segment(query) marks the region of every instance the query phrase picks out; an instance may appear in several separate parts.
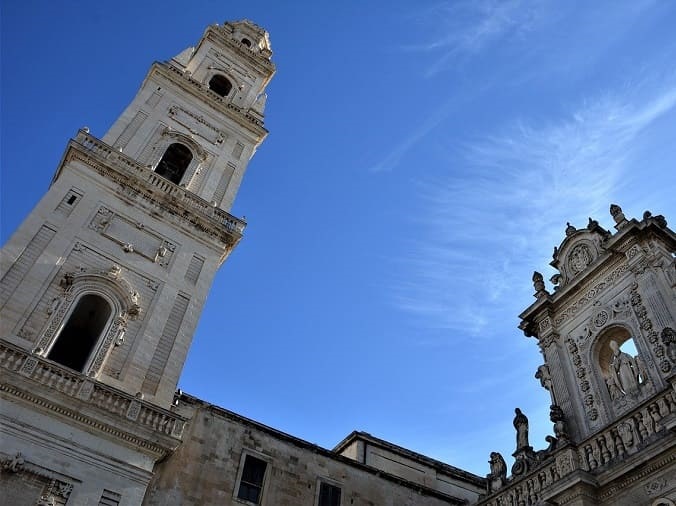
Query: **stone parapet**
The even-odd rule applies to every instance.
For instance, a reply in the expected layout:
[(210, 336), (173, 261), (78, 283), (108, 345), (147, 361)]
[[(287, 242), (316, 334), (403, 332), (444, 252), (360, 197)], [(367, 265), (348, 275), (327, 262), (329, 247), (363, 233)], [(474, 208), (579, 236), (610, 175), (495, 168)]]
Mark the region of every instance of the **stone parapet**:
[(4, 396), (26, 403), (72, 423), (96, 430), (121, 443), (140, 449), (156, 458), (165, 456), (179, 445), (186, 419), (170, 411), (166, 410), (72, 370), (45, 359), (4, 341), (0, 341), (0, 375), (2, 379), (0, 390)]
[[(648, 460), (676, 445), (676, 440), (673, 436), (676, 414), (676, 389), (668, 388), (590, 437), (576, 445), (568, 444), (552, 451), (538, 452), (539, 462), (522, 476), (510, 478), (505, 486), (483, 498), (478, 504), (485, 506), (550, 504), (549, 500), (562, 494), (569, 494), (573, 488), (603, 487), (616, 477), (618, 466), (624, 469), (626, 463)], [(674, 459), (673, 447), (670, 462)], [(561, 504), (557, 501), (551, 504)]]
[(143, 166), (130, 157), (116, 150), (111, 146), (91, 135), (85, 130), (81, 129), (75, 138), (69, 143), (64, 160), (54, 177), (55, 181), (68, 161), (79, 160), (100, 173), (121, 184), (139, 192), (150, 201), (158, 202), (172, 214), (186, 219), (195, 227), (201, 231), (218, 238), (231, 248), (241, 239), (246, 222), (228, 213), (187, 190), (158, 175), (151, 169)]

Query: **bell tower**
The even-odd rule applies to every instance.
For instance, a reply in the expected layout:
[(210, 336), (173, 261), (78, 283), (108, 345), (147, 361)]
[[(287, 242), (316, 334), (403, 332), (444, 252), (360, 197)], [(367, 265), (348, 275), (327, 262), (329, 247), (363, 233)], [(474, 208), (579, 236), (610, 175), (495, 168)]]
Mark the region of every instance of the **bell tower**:
[[(268, 133), (264, 126), (265, 89), (275, 71), (267, 32), (248, 20), (209, 26), (198, 43), (166, 62), (153, 64), (133, 100), (101, 140), (84, 128), (69, 142), (46, 194), (3, 248), (0, 267), (0, 356), (2, 405), (3, 459), (19, 459), (38, 476), (50, 476), (80, 498), (78, 504), (99, 500), (103, 492), (133, 494), (123, 503), (139, 503), (155, 462), (178, 445), (184, 420), (171, 411), (173, 396), (197, 323), (215, 273), (241, 238), (246, 223), (229, 213), (249, 160)], [(91, 469), (91, 465), (112, 469), (108, 483), (102, 483), (103, 473)], [(58, 503), (59, 496), (46, 488), (43, 492)], [(83, 456), (73, 461), (73, 444)]]

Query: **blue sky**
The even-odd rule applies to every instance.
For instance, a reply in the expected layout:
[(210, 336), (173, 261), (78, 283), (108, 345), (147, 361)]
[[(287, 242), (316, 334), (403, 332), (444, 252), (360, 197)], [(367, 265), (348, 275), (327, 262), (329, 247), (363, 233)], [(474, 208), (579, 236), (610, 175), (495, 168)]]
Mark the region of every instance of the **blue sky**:
[(610, 229), (609, 203), (620, 204), (628, 216), (640, 217), (646, 208), (676, 221), (674, 190), (676, 179), (676, 4), (667, 1), (587, 2), (508, 1), (226, 2), (127, 1), (86, 3), (30, 1), (2, 2), (1, 229), (3, 244), (47, 188), (68, 139), (86, 124), (100, 138), (135, 94), (151, 62), (169, 58), (197, 42), (207, 24), (248, 17), (269, 30), (278, 72), (269, 87), (265, 123), (271, 134), (252, 161), (232, 212), (248, 220), (245, 239), (218, 273), (179, 386), (187, 392), (328, 448), (356, 428), (482, 475), (488, 472), (488, 453), (500, 450), (510, 465), (515, 441), (512, 417), (517, 405), (531, 418), (531, 444), (540, 449), (552, 427), (548, 419), (549, 397), (533, 376), (541, 360), (536, 343), (517, 330), (519, 312), (532, 303), (532, 270), (551, 276), (551, 250), (563, 239), (566, 222), (583, 227), (590, 215)]

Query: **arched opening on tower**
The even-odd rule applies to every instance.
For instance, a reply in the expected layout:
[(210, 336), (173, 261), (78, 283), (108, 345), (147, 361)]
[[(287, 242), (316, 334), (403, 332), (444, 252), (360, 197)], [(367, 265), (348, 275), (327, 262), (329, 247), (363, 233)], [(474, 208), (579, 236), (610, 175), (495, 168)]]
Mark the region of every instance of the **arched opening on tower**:
[(54, 361), (82, 373), (112, 313), (112, 307), (103, 297), (93, 294), (86, 294), (80, 298), (55, 342), (47, 357)]
[(230, 92), (232, 88), (232, 83), (227, 78), (220, 74), (216, 74), (210, 79), (209, 84), (209, 88), (217, 94), (223, 97), (227, 96)]
[(157, 166), (155, 172), (175, 184), (179, 184), (186, 170), (192, 161), (193, 155), (189, 148), (180, 143), (173, 143), (168, 147)]

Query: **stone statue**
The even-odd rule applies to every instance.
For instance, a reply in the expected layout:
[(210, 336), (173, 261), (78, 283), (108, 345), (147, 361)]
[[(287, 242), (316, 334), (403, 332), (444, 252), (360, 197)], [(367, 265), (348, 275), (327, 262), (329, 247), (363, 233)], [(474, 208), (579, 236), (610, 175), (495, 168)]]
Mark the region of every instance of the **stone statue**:
[(532, 277), (533, 285), (536, 292), (534, 295), (537, 299), (549, 294), (545, 288), (545, 285), (543, 277), (541, 273), (535, 271)]
[(516, 438), (517, 444), (516, 449), (517, 453), (520, 450), (525, 449), (530, 447), (528, 440), (528, 421), (527, 417), (523, 414), (519, 408), (515, 408), (515, 417), (513, 423), (517, 433)]
[(638, 388), (638, 379), (639, 375), (638, 368), (635, 359), (628, 354), (621, 351), (617, 342), (611, 339), (609, 345), (613, 353), (610, 365), (611, 374), (616, 383), (624, 393), (634, 393)]
[(613, 376), (611, 376), (605, 379), (610, 396), (611, 400), (615, 400), (619, 398), (623, 395)]
[(614, 220), (617, 225), (618, 225), (626, 220), (625, 216), (622, 211), (621, 207), (615, 204), (611, 204), (610, 207), (610, 213)]
[(489, 493), (496, 491), (500, 488), (505, 485), (506, 481), (507, 468), (505, 460), (499, 452), (491, 452), (489, 461), (490, 469), (490, 474), (487, 476), (488, 480)]
[(568, 441), (569, 437), (567, 433), (565, 421), (565, 416), (562, 409), (557, 405), (551, 405), (550, 408), (550, 419), (554, 424), (554, 433), (557, 440), (556, 445), (558, 447)]
[(665, 327), (661, 333), (661, 338), (663, 343), (666, 348), (668, 357), (672, 362), (676, 364), (676, 333), (673, 329), (669, 327)]
[(540, 380), (541, 386), (549, 392), (552, 404), (555, 404), (554, 393), (552, 388), (553, 384), (549, 369), (546, 363), (539, 366), (535, 375), (535, 378)]

